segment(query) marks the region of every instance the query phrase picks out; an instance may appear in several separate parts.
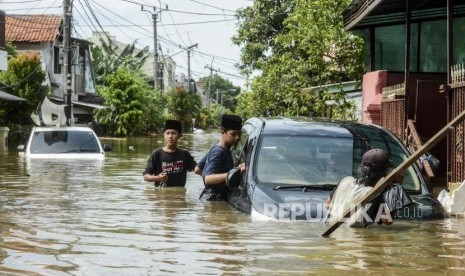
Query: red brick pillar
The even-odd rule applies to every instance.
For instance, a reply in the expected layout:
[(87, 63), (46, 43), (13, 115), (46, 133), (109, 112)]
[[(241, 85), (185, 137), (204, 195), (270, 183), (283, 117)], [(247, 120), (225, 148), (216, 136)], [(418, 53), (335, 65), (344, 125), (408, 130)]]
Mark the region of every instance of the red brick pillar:
[(387, 71), (381, 70), (367, 73), (363, 76), (362, 89), (362, 122), (380, 125), (381, 111), (382, 88), (386, 87), (387, 79)]

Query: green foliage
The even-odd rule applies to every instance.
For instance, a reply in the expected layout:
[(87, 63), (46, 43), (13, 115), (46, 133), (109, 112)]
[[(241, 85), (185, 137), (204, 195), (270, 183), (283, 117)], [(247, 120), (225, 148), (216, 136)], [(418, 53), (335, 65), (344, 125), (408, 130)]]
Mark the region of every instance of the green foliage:
[(101, 86), (99, 90), (105, 105), (110, 108), (96, 110), (94, 113), (96, 122), (107, 128), (109, 134), (116, 136), (124, 136), (138, 134), (145, 134), (148, 132), (160, 127), (164, 120), (163, 113), (163, 100), (143, 79), (139, 74), (133, 72), (127, 67), (123, 66), (114, 73), (105, 77), (104, 82), (105, 86)]
[(211, 118), (213, 122), (213, 126), (219, 126), (221, 122), (221, 117), (225, 114), (231, 114), (231, 111), (223, 106), (218, 104), (212, 104), (210, 107), (210, 118)]
[(149, 48), (148, 46), (138, 52), (135, 51), (135, 43), (126, 45), (122, 50), (115, 44), (106, 42), (105, 40), (101, 39), (100, 41), (101, 45), (99, 46), (94, 44), (92, 48), (92, 61), (94, 70), (94, 74), (97, 85), (102, 85), (107, 75), (115, 73), (122, 66), (129, 68), (133, 72), (140, 70), (149, 57)]
[[(235, 98), (241, 91), (240, 87), (234, 86), (229, 80), (225, 79), (217, 74), (215, 74), (210, 77), (202, 77), (197, 81), (205, 83), (205, 87), (204, 94), (207, 94), (211, 99), (215, 99), (216, 102), (219, 102), (221, 98), (222, 105), (224, 105), (227, 109), (234, 110), (236, 106), (237, 102)], [(210, 95), (208, 95), (208, 91), (210, 91)]]
[(201, 105), (201, 100), (200, 96), (196, 93), (192, 93), (186, 92), (184, 88), (178, 88), (170, 91), (166, 94), (168, 111), (171, 117), (182, 122), (184, 129), (192, 129), (192, 118), (199, 118), (200, 111)]
[(41, 60), (39, 55), (35, 53), (20, 53), (8, 60), (8, 67), (6, 71), (0, 73), (0, 81), (8, 86), (8, 92), (12, 94), (20, 97), (26, 100), (25, 102), (9, 102), (2, 101), (0, 108), (0, 124), (3, 125), (17, 124), (22, 125), (31, 125), (32, 121), (30, 118), (31, 113), (37, 108), (38, 104), (42, 101), (49, 91), (48, 87), (43, 85), (46, 76), (41, 67)]
[(343, 30), (342, 12), (351, 0), (328, 1), (284, 0), (279, 2), (267, 0), (256, 0), (253, 5), (238, 12), (240, 21), (237, 35), (233, 39), (234, 43), (242, 47), (241, 54), (241, 68), (244, 73), (257, 75), (253, 80), (250, 87), (251, 91), (246, 95), (240, 97), (237, 108), (238, 112), (251, 116), (301, 115), (310, 116), (319, 115), (325, 99), (333, 99), (341, 105), (337, 108), (342, 113), (349, 113), (354, 109), (337, 94), (324, 96), (318, 95), (301, 95), (302, 88), (342, 82), (349, 80), (360, 80), (364, 71), (363, 64), (363, 40)]
[(12, 42), (7, 41), (5, 45), (6, 51), (7, 51), (7, 55), (13, 57), (17, 55), (16, 48), (12, 43)]
[(220, 125), (222, 115), (226, 114), (230, 114), (234, 112), (232, 112), (227, 108), (219, 104), (215, 103), (214, 103), (210, 105), (209, 109), (203, 108), (201, 109), (198, 120), (197, 119), (197, 124), (200, 128), (205, 129), (211, 127), (216, 127)]

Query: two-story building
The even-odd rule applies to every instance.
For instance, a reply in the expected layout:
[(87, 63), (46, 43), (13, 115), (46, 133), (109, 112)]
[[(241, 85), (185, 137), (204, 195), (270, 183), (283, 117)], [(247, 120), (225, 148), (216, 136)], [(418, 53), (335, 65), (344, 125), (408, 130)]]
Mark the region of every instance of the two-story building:
[[(176, 62), (168, 55), (162, 55), (158, 55), (158, 66), (159, 70), (158, 79), (159, 87), (162, 92), (167, 91), (177, 86), (176, 73)], [(128, 45), (124, 43), (117, 40), (115, 36), (110, 35), (110, 33), (106, 32), (93, 32), (92, 36), (88, 40), (92, 42), (95, 45), (101, 45), (102, 40), (106, 43), (111, 43), (117, 46), (118, 49), (122, 50)], [(141, 73), (153, 84), (154, 70), (154, 53), (150, 53), (150, 58), (146, 60), (141, 69)], [(133, 54), (136, 54), (143, 50), (136, 47)]]
[[(7, 14), (5, 22), (5, 39), (13, 44), (18, 52), (36, 52), (41, 56), (42, 64), (42, 68), (46, 73), (46, 82), (50, 85), (52, 93), (51, 100), (58, 104), (64, 104), (64, 92), (66, 85), (64, 82), (62, 72), (63, 68), (63, 38), (62, 33), (63, 20), (61, 16), (57, 15), (19, 15)], [(85, 40), (75, 38), (71, 38), (71, 69), (72, 83), (71, 87), (72, 93), (73, 112), (76, 123), (87, 123), (92, 121), (93, 108), (105, 108), (101, 104), (101, 98), (97, 96), (93, 75), (90, 51), (91, 43)]]
[[(364, 122), (379, 124), (390, 129), (411, 148), (418, 148), (418, 141), (424, 142), (433, 136), (465, 108), (465, 35), (465, 0), (353, 0), (343, 14), (345, 28), (363, 37), (365, 42), (365, 66), (368, 73), (364, 76), (362, 86), (363, 96), (362, 105)], [(465, 153), (463, 146), (465, 125), (462, 123), (445, 139), (436, 145), (431, 151), (441, 161), (436, 175), (432, 180), (432, 186), (445, 187), (448, 182), (462, 182), (465, 178)]]

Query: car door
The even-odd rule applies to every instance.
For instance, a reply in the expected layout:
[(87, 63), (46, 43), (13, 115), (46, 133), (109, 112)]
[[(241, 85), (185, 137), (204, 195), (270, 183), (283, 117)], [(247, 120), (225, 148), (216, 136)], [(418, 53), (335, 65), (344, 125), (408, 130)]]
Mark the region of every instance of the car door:
[(237, 145), (233, 151), (233, 156), (235, 167), (242, 163), (245, 163), (246, 170), (241, 176), (241, 182), (239, 186), (231, 189), (228, 196), (228, 200), (235, 208), (247, 213), (250, 213), (250, 201), (247, 190), (251, 187), (247, 184), (252, 167), (251, 157), (255, 144), (254, 127), (250, 124), (245, 123), (242, 129), (240, 142)]

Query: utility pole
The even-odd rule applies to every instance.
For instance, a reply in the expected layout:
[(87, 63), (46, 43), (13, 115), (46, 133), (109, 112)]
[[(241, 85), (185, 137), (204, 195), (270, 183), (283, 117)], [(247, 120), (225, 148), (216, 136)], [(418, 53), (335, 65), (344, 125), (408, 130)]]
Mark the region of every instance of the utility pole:
[(72, 8), (70, 4), (70, 0), (63, 0), (63, 25), (63, 64), (62, 71), (63, 79), (62, 83), (63, 89), (63, 99), (66, 105), (65, 108), (65, 112), (67, 125), (74, 125), (73, 111), (72, 98), (71, 79), (72, 79), (71, 70), (71, 26)]
[(154, 79), (154, 90), (156, 90), (158, 85), (157, 86), (158, 80), (158, 51), (157, 32), (157, 18), (156, 7), (154, 7), (154, 12), (152, 15), (153, 24), (154, 44), (154, 61), (153, 65)]
[(198, 43), (192, 45), (188, 47), (187, 46), (188, 62), (188, 92), (192, 92), (191, 83), (191, 76), (190, 63), (190, 59), (191, 49), (198, 46)]
[[(164, 11), (168, 10), (168, 5), (166, 5), (165, 9), (159, 9), (157, 12), (157, 9), (154, 5), (153, 9), (153, 13), (152, 13), (148, 10), (144, 10), (144, 5), (141, 5), (141, 11), (146, 11), (152, 14), (153, 25), (154, 45), (153, 44), (154, 49), (154, 55), (153, 70), (154, 86), (154, 90), (157, 90), (158, 86), (158, 51), (157, 32), (157, 28), (158, 14)], [(159, 93), (162, 93), (161, 89)]]
[(210, 66), (207, 65), (203, 68), (206, 68), (210, 70), (210, 74), (209, 78), (208, 87), (206, 103), (206, 107), (208, 111), (209, 110), (210, 104), (210, 100), (211, 86), (211, 82), (212, 72), (214, 69), (212, 67), (214, 59), (215, 58), (213, 58)]

